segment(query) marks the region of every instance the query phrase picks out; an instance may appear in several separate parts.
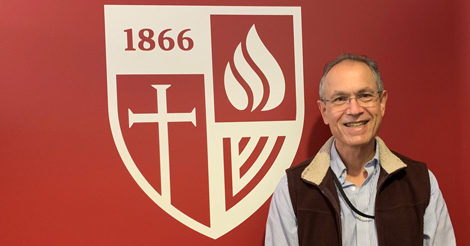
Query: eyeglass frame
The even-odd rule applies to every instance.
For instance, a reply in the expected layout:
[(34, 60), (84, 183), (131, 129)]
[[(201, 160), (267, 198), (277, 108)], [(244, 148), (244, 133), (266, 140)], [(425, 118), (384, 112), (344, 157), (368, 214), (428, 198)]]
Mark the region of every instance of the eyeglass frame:
[[(347, 104), (347, 103), (351, 103), (351, 100), (354, 99), (359, 103), (360, 99), (358, 101), (357, 96), (351, 97), (347, 97), (347, 101), (345, 101), (345, 103), (340, 105), (334, 105), (337, 106), (342, 106)], [(378, 95), (374, 102), (382, 96), (383, 90), (382, 91), (372, 92), (370, 92)], [(322, 100), (326, 105), (326, 102), (330, 102), (333, 106), (334, 104), (334, 102), (333, 102), (336, 98), (328, 100), (326, 99), (322, 99)], [(364, 93), (362, 94), (366, 94), (368, 93)], [(374, 100), (373, 98), (372, 100)]]

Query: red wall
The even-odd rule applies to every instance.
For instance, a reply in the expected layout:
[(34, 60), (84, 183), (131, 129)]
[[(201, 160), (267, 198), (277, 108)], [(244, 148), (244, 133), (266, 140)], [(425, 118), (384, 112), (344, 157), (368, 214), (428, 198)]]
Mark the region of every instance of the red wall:
[[(126, 169), (116, 149), (109, 126), (107, 106), (106, 63), (103, 4), (136, 4), (130, 1), (36, 1), (21, 0), (0, 2), (0, 127), (0, 245), (262, 245), (269, 200), (245, 222), (217, 240), (210, 239), (186, 227), (158, 208), (139, 188)], [(469, 185), (465, 178), (470, 171), (470, 129), (470, 101), (468, 97), (470, 90), (470, 5), (465, 0), (455, 1), (374, 1), (370, 0), (350, 1), (277, 1), (223, 1), (227, 5), (267, 5), (302, 6), (302, 20), (306, 117), (301, 142), (294, 164), (314, 154), (331, 133), (322, 122), (315, 103), (318, 98), (318, 83), (324, 64), (344, 51), (367, 55), (378, 61), (389, 99), (380, 135), (391, 149), (418, 160), (425, 161), (436, 176), (446, 201), (459, 245), (467, 245), (470, 240), (468, 223)], [(155, 1), (139, 1), (139, 4), (182, 4), (221, 5), (220, 1)]]
[[(468, 14), (470, 9), (470, 3), (467, 1), (461, 1), (457, 6), (456, 16), (458, 19), (457, 27), (460, 29), (455, 38), (458, 44), (459, 49), (456, 68), (459, 84), (458, 95), (459, 98), (458, 103), (460, 110), (454, 113), (460, 114), (458, 138), (460, 149), (454, 149), (453, 152), (458, 152), (460, 157), (459, 162), (456, 166), (457, 176), (458, 181), (458, 186), (449, 186), (448, 193), (452, 196), (446, 196), (448, 205), (451, 209), (451, 214), (457, 239), (458, 245), (466, 245), (470, 238), (469, 232), (470, 228), (467, 222), (470, 220), (470, 214), (468, 211), (468, 203), (470, 205), (469, 186), (466, 180), (466, 174), (470, 173), (470, 165), (466, 164), (470, 157), (470, 130), (467, 126), (470, 121), (470, 102), (467, 98), (470, 87), (470, 71), (469, 67), (470, 61), (470, 18)], [(451, 179), (447, 178), (445, 182)]]

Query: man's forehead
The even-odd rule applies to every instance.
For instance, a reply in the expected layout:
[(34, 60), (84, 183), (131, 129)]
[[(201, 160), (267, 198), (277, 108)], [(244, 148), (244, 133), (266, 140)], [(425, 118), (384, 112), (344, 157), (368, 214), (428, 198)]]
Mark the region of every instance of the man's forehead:
[(353, 61), (346, 60), (339, 63), (332, 68), (328, 73), (325, 78), (325, 87), (331, 91), (329, 92), (341, 92), (341, 91), (349, 93), (354, 92), (356, 93), (362, 90), (370, 90), (374, 91), (377, 90), (377, 86), (371, 70), (366, 64), (361, 62)]
[(368, 65), (362, 62), (358, 61), (349, 60), (345, 60), (341, 62), (332, 67), (326, 76), (327, 78), (330, 77), (340, 75), (347, 73), (358, 72), (362, 72), (368, 75), (373, 76), (371, 70)]

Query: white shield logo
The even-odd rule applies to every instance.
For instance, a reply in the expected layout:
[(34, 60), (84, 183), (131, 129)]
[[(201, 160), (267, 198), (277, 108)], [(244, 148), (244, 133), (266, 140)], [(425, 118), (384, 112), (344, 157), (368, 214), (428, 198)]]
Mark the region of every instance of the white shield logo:
[(141, 189), (161, 208), (183, 224), (202, 234), (215, 239), (227, 233), (248, 218), (269, 198), (286, 168), (291, 165), (299, 145), (303, 127), (304, 115), (301, 21), (300, 7), (149, 6), (111, 6), (105, 6), (105, 20), (109, 117), (113, 138), (124, 164)]

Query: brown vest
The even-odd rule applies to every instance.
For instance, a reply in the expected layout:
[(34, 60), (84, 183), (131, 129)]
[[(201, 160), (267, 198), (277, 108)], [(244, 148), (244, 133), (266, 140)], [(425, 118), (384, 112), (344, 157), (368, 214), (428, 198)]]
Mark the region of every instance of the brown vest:
[[(404, 167), (399, 168), (390, 173), (381, 167), (377, 188), (375, 216), (379, 246), (400, 246), (423, 245), (423, 228), (424, 224), (423, 217), (430, 198), (430, 182), (427, 168), (424, 163), (415, 161), (387, 149), (388, 153), (392, 154), (405, 163)], [(320, 183), (316, 184), (305, 179), (303, 173), (307, 167), (312, 169), (313, 158), (287, 170), (288, 186), (293, 208), (297, 218), (299, 242), (300, 246), (308, 245), (327, 246), (342, 245), (340, 208), (338, 196), (331, 172), (325, 172)]]

